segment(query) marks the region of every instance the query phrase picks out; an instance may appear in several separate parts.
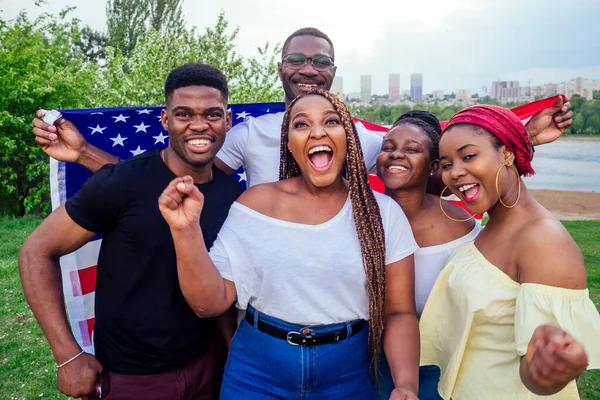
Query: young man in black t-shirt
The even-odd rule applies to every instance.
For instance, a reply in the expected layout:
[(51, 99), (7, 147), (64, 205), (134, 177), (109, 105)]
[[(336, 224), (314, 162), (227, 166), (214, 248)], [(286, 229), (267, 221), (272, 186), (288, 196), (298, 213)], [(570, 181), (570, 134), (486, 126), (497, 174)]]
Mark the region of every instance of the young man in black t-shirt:
[[(224, 358), (215, 344), (218, 339), (216, 320), (198, 318), (186, 302), (179, 287), (175, 251), (169, 228), (158, 209), (158, 199), (164, 188), (177, 176), (191, 175), (205, 198), (201, 226), (206, 246), (210, 248), (233, 203), (243, 190), (237, 181), (215, 168), (213, 161), (231, 125), (231, 114), (227, 112), (228, 89), (226, 79), (220, 71), (205, 64), (187, 64), (171, 71), (165, 85), (166, 109), (162, 111), (162, 124), (170, 135), (167, 149), (139, 155), (118, 164), (106, 165), (87, 181), (80, 191), (51, 214), (31, 235), (22, 246), (19, 262), (24, 294), (47, 338), (58, 366), (58, 389), (68, 396), (97, 398), (102, 390), (102, 398), (153, 399), (213, 399), (218, 389), (218, 379)], [(99, 232), (104, 234), (98, 261), (95, 308), (96, 322), (94, 337), (96, 357), (82, 352), (69, 328), (62, 298), (59, 257), (75, 250), (89, 241)]]

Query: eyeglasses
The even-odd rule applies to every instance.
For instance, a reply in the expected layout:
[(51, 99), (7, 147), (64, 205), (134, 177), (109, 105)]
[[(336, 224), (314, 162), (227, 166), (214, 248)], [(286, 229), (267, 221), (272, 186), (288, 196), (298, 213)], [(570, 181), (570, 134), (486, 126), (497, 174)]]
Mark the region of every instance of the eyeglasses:
[(334, 65), (334, 61), (331, 57), (323, 55), (319, 55), (312, 57), (307, 57), (302, 54), (289, 54), (283, 58), (283, 62), (287, 64), (290, 68), (295, 69), (300, 69), (304, 67), (309, 61), (315, 70), (324, 71), (328, 69)]

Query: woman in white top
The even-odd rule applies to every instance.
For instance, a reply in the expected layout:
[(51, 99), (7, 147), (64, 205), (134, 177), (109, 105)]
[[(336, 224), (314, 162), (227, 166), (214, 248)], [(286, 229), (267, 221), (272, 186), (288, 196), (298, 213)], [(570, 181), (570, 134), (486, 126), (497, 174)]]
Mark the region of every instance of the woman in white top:
[[(464, 244), (473, 241), (481, 229), (481, 225), (477, 222), (462, 208), (437, 196), (425, 192), (430, 178), (436, 173), (439, 162), (439, 139), (441, 135), (441, 128), (438, 120), (434, 115), (425, 111), (411, 111), (401, 116), (384, 137), (380, 154), (377, 161), (377, 171), (385, 186), (385, 194), (394, 199), (402, 208), (408, 219), (417, 243), (419, 247), (415, 253), (415, 298), (418, 316), (422, 312), (434, 282), (454, 250)], [(437, 391), (440, 372), (437, 366), (422, 366), (419, 372), (419, 400), (434, 400), (441, 399)], [(389, 372), (384, 358), (381, 370), (384, 376), (380, 392), (380, 399), (387, 399), (392, 388)]]
[(330, 93), (319, 90), (293, 100), (286, 113), (282, 127), (280, 181), (252, 187), (235, 202), (210, 253), (204, 246), (198, 223), (204, 199), (188, 177), (175, 179), (165, 190), (159, 201), (160, 209), (171, 228), (177, 253), (181, 288), (186, 299), (200, 317), (220, 315), (236, 300), (247, 313), (232, 341), (221, 393), (221, 399), (315, 398), (375, 399), (377, 393), (372, 378), (376, 376), (382, 340), (390, 363), (395, 385), (391, 399), (416, 399), (418, 380), (419, 336), (414, 300), (413, 254), (417, 247), (404, 213), (393, 200), (370, 189), (356, 129), (344, 104)]

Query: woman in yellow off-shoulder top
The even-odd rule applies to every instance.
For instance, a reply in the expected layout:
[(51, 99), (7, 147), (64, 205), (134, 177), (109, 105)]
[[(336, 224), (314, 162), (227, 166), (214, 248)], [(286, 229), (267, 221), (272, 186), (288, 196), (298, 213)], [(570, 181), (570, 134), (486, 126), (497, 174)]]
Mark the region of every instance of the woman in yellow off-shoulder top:
[(472, 106), (458, 113), (448, 123), (440, 142), (440, 166), (443, 171), (443, 179), (449, 190), (463, 200), (474, 213), (487, 212), (490, 218), (485, 228), (475, 241), (456, 250), (436, 281), (420, 320), (422, 344), (421, 365), (439, 365), (442, 372), (439, 391), (443, 399), (464, 400), (496, 400), (535, 399), (541, 396), (552, 399), (579, 399), (575, 379), (586, 368), (600, 368), (600, 317), (588, 294), (585, 268), (580, 250), (561, 223), (531, 196), (520, 177), (534, 172), (531, 166), (533, 151), (522, 123), (510, 111), (494, 106)]

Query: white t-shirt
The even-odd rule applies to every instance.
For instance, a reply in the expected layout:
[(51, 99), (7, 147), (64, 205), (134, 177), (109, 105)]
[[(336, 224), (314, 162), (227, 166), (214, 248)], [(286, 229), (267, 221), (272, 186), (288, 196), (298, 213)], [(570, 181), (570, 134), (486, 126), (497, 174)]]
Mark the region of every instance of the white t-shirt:
[[(225, 141), (217, 157), (232, 169), (236, 170), (243, 166), (246, 174), (247, 187), (249, 188), (257, 184), (279, 181), (280, 146), (281, 140), (281, 128), (284, 112), (272, 114), (266, 114), (256, 118), (250, 117), (242, 123), (236, 125), (227, 133)], [(368, 173), (376, 172), (376, 161), (381, 149), (382, 136), (372, 131), (367, 130), (361, 123), (356, 124)]]
[(428, 247), (418, 248), (414, 254), (415, 258), (415, 297), (417, 314), (421, 315), (432, 288), (438, 276), (442, 270), (453, 251), (465, 244), (473, 241), (483, 228), (477, 220), (475, 226), (471, 232), (464, 236), (447, 243)]
[[(345, 322), (356, 319), (369, 319), (367, 283), (360, 247), (353, 219), (351, 203), (348, 199), (338, 214), (322, 224), (310, 225), (288, 222), (266, 216), (236, 202), (232, 206), (228, 216), (210, 252), (210, 256), (223, 277), (236, 284), (238, 308), (246, 309), (248, 304), (268, 315), (288, 322), (307, 326)], [(385, 233), (387, 265), (413, 254), (417, 248), (408, 220), (397, 203), (385, 195), (374, 193), (380, 208)]]

